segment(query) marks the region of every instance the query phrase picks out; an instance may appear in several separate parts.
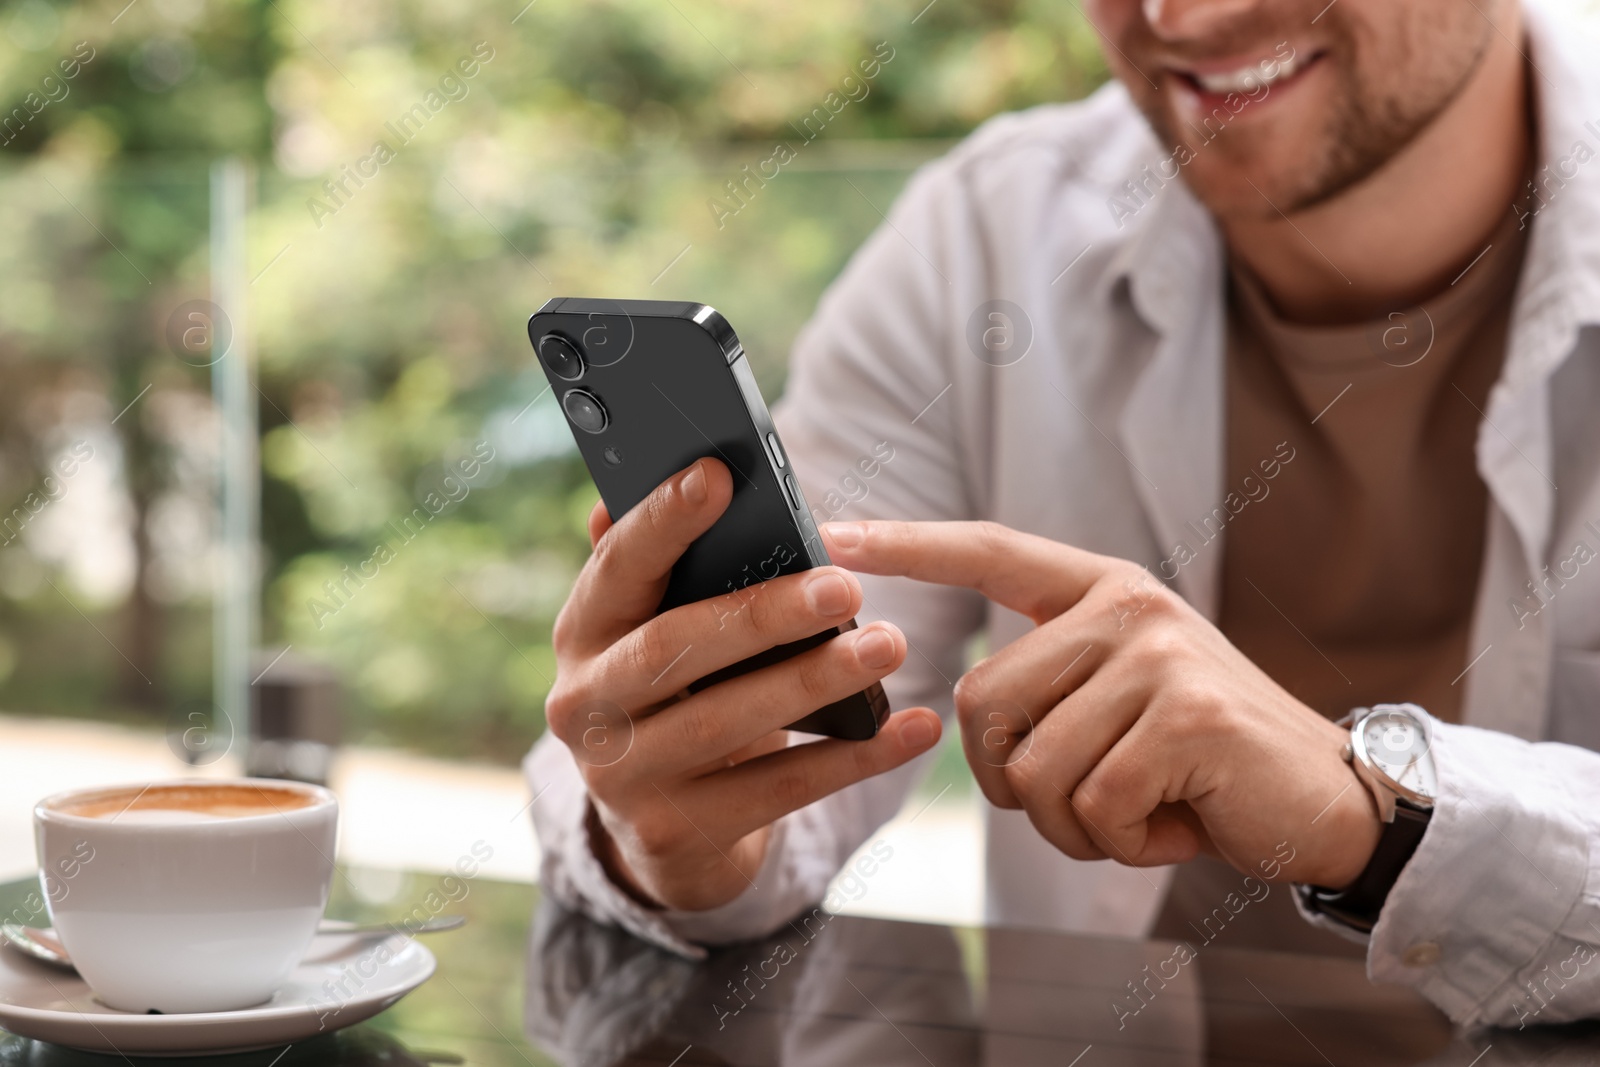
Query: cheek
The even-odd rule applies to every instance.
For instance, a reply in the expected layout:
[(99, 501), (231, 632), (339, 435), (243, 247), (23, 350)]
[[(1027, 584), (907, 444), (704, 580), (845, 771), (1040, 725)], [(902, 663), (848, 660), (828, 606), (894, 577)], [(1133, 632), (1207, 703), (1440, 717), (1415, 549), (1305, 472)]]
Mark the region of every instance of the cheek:
[[(1101, 56), (1111, 74), (1124, 85), (1137, 107), (1159, 128), (1170, 123), (1165, 122), (1162, 86), (1167, 83), (1158, 70), (1161, 66), (1153, 54), (1159, 46), (1144, 7), (1149, 4), (1158, 19), (1162, 17), (1161, 8), (1173, 6), (1173, 0), (1091, 0), (1084, 0), (1085, 16), (1092, 26)], [(1196, 0), (1178, 0), (1177, 7), (1193, 6)], [(1161, 132), (1160, 140), (1172, 140), (1169, 133)]]
[[(1083, 6), (1089, 21), (1102, 37), (1120, 44), (1131, 22), (1142, 17), (1140, 0), (1085, 0)], [(1157, 7), (1163, 6), (1163, 0), (1146, 0)], [(1112, 62), (1119, 58), (1113, 53), (1107, 61)]]

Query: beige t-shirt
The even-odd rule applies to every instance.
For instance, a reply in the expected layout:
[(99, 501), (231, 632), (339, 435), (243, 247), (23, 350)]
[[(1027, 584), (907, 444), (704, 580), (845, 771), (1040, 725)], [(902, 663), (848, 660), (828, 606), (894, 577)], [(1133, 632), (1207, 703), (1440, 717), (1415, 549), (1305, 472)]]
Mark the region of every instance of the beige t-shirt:
[[(1483, 549), (1487, 491), (1477, 472), (1473, 447), (1489, 391), (1501, 366), (1524, 242), (1516, 215), (1509, 212), (1483, 254), (1426, 303), (1360, 325), (1300, 326), (1280, 318), (1257, 281), (1236, 263), (1231, 271), (1227, 362), (1227, 485), (1246, 502), (1225, 528), (1220, 630), (1254, 662), (1300, 700), (1333, 719), (1373, 702), (1413, 701), (1445, 721), (1459, 720), (1463, 673), (1478, 650), (1467, 647)], [(1283, 886), (1242, 911), (1221, 936), (1231, 946), (1343, 952), (1355, 947), (1299, 921)], [(1201, 859), (1180, 870), (1154, 933), (1195, 941), (1192, 927), (1239, 888), (1243, 877), (1219, 861)]]

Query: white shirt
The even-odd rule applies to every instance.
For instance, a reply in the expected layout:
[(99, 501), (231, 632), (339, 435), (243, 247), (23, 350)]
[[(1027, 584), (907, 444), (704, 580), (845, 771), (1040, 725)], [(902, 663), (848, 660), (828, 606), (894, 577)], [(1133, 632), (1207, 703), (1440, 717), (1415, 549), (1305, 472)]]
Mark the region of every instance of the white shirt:
[[(1225, 254), (1212, 219), (1180, 181), (1143, 181), (1167, 156), (1120, 86), (1112, 83), (1082, 102), (999, 116), (913, 178), (888, 217), (828, 291), (794, 349), (789, 387), (776, 419), (817, 518), (985, 519), (1156, 568), (1223, 497)], [(1459, 1022), (1546, 1023), (1600, 1013), (1600, 528), (1600, 138), (1600, 71), (1593, 42), (1546, 12), (1527, 12), (1545, 197), (1532, 226), (1509, 329), (1508, 353), (1478, 431), (1477, 467), (1490, 492), (1486, 546), (1463, 685), (1463, 726), (1438, 725), (1433, 744), (1441, 792), (1428, 832), (1395, 886), (1369, 943), (1370, 977), (1413, 986)], [(711, 912), (649, 912), (609, 883), (588, 845), (583, 784), (566, 749), (547, 735), (525, 762), (543, 851), (543, 886), (554, 897), (681, 953), (770, 931), (817, 899), (849, 855), (898, 810), (927, 759), (842, 791), (778, 822), (756, 889)], [(988, 809), (988, 904), (991, 922), (1141, 937), (1152, 922), (1170, 874), (1068, 859), (1038, 835), (1021, 812)], [(982, 628), (996, 648), (1029, 630), (1029, 621), (965, 591), (863, 575), (867, 618), (890, 618), (905, 632), (912, 651), (886, 685), (893, 707), (931, 705), (948, 719), (966, 640)], [(967, 331), (989, 327), (989, 300), (1009, 300), (1032, 335), (1025, 354), (1005, 367), (977, 359)], [(1217, 619), (1222, 540), (1215, 539), (1177, 572), (1174, 587), (1210, 619)], [(869, 480), (856, 467), (886, 440), (894, 454)], [(1129, 216), (1130, 181), (1144, 182)]]

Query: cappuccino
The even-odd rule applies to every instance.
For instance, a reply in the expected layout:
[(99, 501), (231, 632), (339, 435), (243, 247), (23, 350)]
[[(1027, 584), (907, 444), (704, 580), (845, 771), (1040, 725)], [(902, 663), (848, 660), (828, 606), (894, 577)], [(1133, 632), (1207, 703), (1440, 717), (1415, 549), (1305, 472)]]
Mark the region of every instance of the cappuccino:
[(169, 781), (73, 791), (45, 798), (34, 807), (35, 837), (46, 889), (58, 885), (46, 903), (56, 933), (100, 1002), (122, 1012), (176, 1014), (240, 1009), (268, 1001), (304, 956), (321, 920), (333, 878), (338, 813), (336, 797), (321, 787), (271, 780), (232, 779)]
[(131, 823), (168, 824), (251, 817), (284, 813), (309, 806), (315, 798), (304, 792), (268, 786), (240, 785), (233, 783), (182, 783), (154, 786), (143, 789), (128, 787), (75, 795), (55, 805), (55, 809), (66, 815)]

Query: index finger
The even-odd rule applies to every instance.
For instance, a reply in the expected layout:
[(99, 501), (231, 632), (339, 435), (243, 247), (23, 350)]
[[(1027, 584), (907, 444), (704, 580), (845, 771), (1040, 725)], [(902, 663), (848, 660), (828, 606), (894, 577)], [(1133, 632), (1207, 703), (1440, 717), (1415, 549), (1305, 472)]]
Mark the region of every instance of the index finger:
[(601, 526), (593, 554), (578, 576), (568, 609), (580, 613), (585, 643), (603, 646), (655, 614), (672, 568), (684, 551), (720, 517), (732, 497), (732, 479), (726, 467), (715, 459), (701, 459), (664, 482), (608, 527), (591, 517), (591, 531)]
[(920, 581), (975, 589), (991, 600), (1032, 618), (1036, 623), (1058, 616), (1077, 603), (1114, 563), (1112, 559), (990, 522), (956, 521), (914, 522), (876, 520), (825, 524), (821, 527), (832, 561), (848, 569), (871, 574), (906, 576)]

